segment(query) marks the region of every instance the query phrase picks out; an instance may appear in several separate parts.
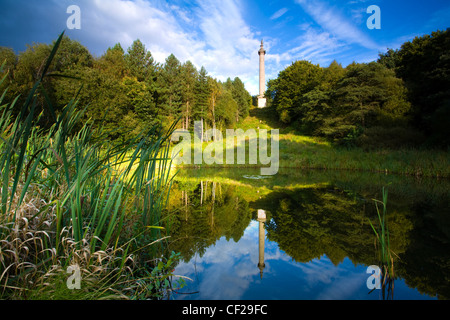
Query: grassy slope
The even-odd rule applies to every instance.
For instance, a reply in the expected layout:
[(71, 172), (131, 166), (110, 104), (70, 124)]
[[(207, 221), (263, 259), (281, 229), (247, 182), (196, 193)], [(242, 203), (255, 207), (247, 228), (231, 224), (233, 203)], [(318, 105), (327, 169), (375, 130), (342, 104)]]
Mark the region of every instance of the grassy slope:
[[(280, 168), (324, 169), (378, 172), (445, 178), (450, 178), (450, 152), (441, 150), (429, 150), (411, 149), (366, 151), (356, 148), (351, 149), (336, 147), (324, 140), (316, 137), (309, 137), (296, 134), (292, 128), (287, 128), (273, 119), (268, 109), (254, 109), (250, 110), (250, 115), (237, 126), (243, 130), (252, 129), (280, 129)], [(216, 167), (225, 165), (212, 165)]]

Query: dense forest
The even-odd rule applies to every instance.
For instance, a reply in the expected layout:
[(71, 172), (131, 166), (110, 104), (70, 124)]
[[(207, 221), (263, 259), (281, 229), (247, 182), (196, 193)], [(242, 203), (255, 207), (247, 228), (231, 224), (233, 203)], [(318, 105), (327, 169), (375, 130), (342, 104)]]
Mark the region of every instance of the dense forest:
[(300, 133), (309, 135), (322, 136), (341, 144), (369, 147), (439, 146), (448, 146), (450, 142), (448, 132), (450, 121), (450, 30), (434, 32), (404, 43), (399, 50), (392, 49), (380, 54), (377, 62), (365, 63), (353, 63), (344, 68), (334, 60), (327, 68), (304, 61), (296, 61), (279, 73), (278, 77), (269, 81), (266, 95), (269, 99), (269, 104), (280, 121), (289, 126), (299, 128)]
[[(76, 96), (80, 110), (86, 106), (85, 120), (90, 119), (109, 130), (111, 139), (126, 139), (155, 124), (162, 124), (166, 129), (176, 120), (181, 119), (177, 127), (193, 129), (193, 121), (202, 121), (205, 129), (214, 127), (220, 129), (234, 126), (236, 122), (248, 115), (252, 100), (243, 83), (238, 77), (221, 82), (209, 75), (203, 66), (199, 70), (189, 61), (182, 63), (172, 54), (167, 57), (164, 64), (156, 63), (150, 52), (140, 40), (136, 40), (125, 52), (119, 43), (109, 49), (100, 57), (96, 58), (81, 43), (64, 36), (43, 85), (44, 94), (40, 97), (41, 111), (45, 111), (43, 105), (50, 104), (56, 113), (60, 112), (69, 101)], [(0, 89), (1, 93), (7, 87), (6, 101), (13, 101), (20, 93), (29, 92), (41, 75), (44, 64), (54, 44), (34, 44), (28, 46), (27, 50), (16, 55), (12, 49), (0, 46), (0, 62), (6, 61), (4, 72), (8, 72), (8, 77)], [(41, 117), (42, 127), (51, 126), (51, 117)], [(21, 106), (25, 95), (14, 105)]]
[[(325, 67), (303, 60), (294, 62), (279, 73), (277, 78), (268, 81), (266, 95), (271, 115), (287, 127), (294, 128), (298, 134), (322, 137), (341, 145), (369, 148), (431, 147), (447, 147), (450, 143), (448, 132), (450, 112), (450, 30), (434, 32), (404, 43), (400, 49), (380, 53), (377, 61), (366, 63), (352, 63), (345, 67), (336, 61)], [(221, 82), (209, 75), (203, 66), (199, 70), (189, 61), (182, 63), (172, 53), (163, 64), (155, 62), (151, 53), (140, 40), (136, 40), (125, 52), (119, 43), (109, 49), (100, 57), (94, 57), (83, 45), (65, 36), (43, 85), (44, 93), (40, 98), (42, 110), (45, 104), (51, 105), (57, 113), (73, 98), (77, 97), (79, 108), (87, 107), (84, 116), (85, 120), (90, 119), (109, 130), (111, 139), (126, 139), (135, 135), (140, 131), (156, 123), (168, 128), (175, 120), (181, 119), (177, 127), (193, 130), (193, 121), (202, 121), (204, 130), (211, 128), (223, 129), (236, 127), (242, 119), (246, 118), (252, 105), (252, 98), (239, 77)], [(13, 101), (19, 94), (30, 90), (42, 71), (43, 65), (53, 45), (43, 44), (33, 44), (25, 51), (17, 54), (10, 48), (0, 47), (0, 61), (6, 61), (4, 72), (8, 72), (7, 81), (3, 82), (0, 92), (7, 88), (6, 101)], [(44, 128), (51, 125), (51, 117), (42, 117), (40, 122)], [(23, 95), (15, 105), (23, 105)]]

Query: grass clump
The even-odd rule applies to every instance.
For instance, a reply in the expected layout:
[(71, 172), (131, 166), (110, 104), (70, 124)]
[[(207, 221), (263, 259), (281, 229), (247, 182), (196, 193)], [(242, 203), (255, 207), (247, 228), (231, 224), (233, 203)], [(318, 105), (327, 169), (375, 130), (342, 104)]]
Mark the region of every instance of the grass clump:
[[(72, 99), (59, 114), (55, 113), (42, 84), (64, 34), (60, 35), (42, 70), (42, 74), (29, 93), (17, 116), (12, 115), (18, 98), (8, 104), (3, 102), (6, 93), (0, 96), (0, 266), (0, 298), (5, 299), (94, 299), (117, 298), (161, 298), (161, 290), (171, 290), (169, 285), (154, 285), (172, 276), (169, 269), (162, 266), (172, 266), (178, 256), (174, 255), (167, 259), (160, 255), (165, 238), (159, 222), (167, 201), (173, 176), (169, 174), (171, 165), (169, 154), (169, 139), (174, 126), (165, 132), (158, 126), (150, 128), (136, 136), (119, 143), (108, 142), (106, 131), (90, 122), (80, 123), (84, 110), (78, 110), (77, 99)], [(67, 273), (69, 266), (76, 266), (81, 278), (81, 290), (70, 290), (66, 282), (71, 275)], [(53, 118), (53, 126), (45, 130), (37, 126), (42, 117)], [(36, 111), (40, 101), (45, 101), (44, 110), (38, 115)], [(162, 269), (164, 273), (150, 273), (155, 268)]]

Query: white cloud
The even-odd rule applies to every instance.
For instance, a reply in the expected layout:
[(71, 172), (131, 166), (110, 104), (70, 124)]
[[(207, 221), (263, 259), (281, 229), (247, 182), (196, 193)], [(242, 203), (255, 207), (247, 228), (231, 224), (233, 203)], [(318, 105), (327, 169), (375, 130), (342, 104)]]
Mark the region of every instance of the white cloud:
[(306, 60), (316, 64), (319, 64), (323, 66), (329, 64), (337, 53), (341, 52), (346, 49), (345, 43), (341, 41), (329, 33), (321, 31), (311, 27), (309, 27), (304, 34), (293, 40), (294, 47), (279, 54), (267, 54), (267, 61), (273, 61), (278, 68), (283, 68), (298, 60)]
[(340, 40), (347, 41), (345, 42), (358, 44), (368, 49), (378, 49), (379, 47), (374, 41), (346, 19), (334, 8), (328, 7), (320, 1), (316, 0), (311, 1), (301, 0), (296, 0), (309, 15), (326, 31), (335, 36)]
[(222, 80), (226, 80), (226, 77), (232, 77), (239, 76), (250, 92), (256, 93), (258, 80), (258, 58), (257, 51), (259, 47), (259, 41), (244, 20), (241, 13), (239, 5), (233, 0), (222, 1), (218, 0), (212, 1), (198, 0), (199, 7), (196, 13), (200, 28), (208, 49), (204, 52), (199, 53), (196, 59), (203, 61), (203, 64), (210, 73)]
[(189, 32), (183, 30), (178, 22), (175, 14), (180, 12), (163, 6), (158, 8), (143, 0), (130, 1), (126, 0), (93, 0), (95, 1), (82, 0), (79, 5), (82, 13), (82, 31), (85, 37), (96, 47), (102, 47), (104, 52), (108, 46), (109, 47), (119, 42), (125, 49), (129, 47), (135, 39), (140, 39), (152, 53), (158, 61), (163, 59), (173, 52), (179, 59), (184, 59), (188, 58), (185, 48), (192, 48), (192, 50), (198, 50), (203, 47), (203, 43), (196, 41)]
[(119, 42), (125, 50), (137, 39), (141, 40), (151, 52), (156, 61), (163, 63), (165, 59), (172, 53), (182, 62), (189, 60), (199, 69), (203, 65), (210, 75), (220, 80), (225, 81), (227, 77), (239, 77), (244, 83), (248, 91), (254, 94), (258, 93), (258, 57), (257, 52), (260, 41), (243, 19), (239, 3), (234, 0), (217, 0), (211, 1), (197, 0), (194, 6), (184, 6), (170, 5), (162, 1), (126, 0), (80, 0), (78, 4), (82, 13), (82, 29), (77, 33), (71, 33), (82, 39), (89, 48), (94, 47), (95, 54), (100, 55), (108, 48)]
[(285, 14), (288, 10), (287, 8), (281, 8), (281, 9), (275, 12), (270, 18), (272, 20), (273, 20), (277, 19)]

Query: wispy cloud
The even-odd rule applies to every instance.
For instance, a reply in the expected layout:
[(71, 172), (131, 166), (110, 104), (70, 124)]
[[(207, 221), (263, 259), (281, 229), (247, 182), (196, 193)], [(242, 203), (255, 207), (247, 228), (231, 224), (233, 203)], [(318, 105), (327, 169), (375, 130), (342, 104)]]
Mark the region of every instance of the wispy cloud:
[(279, 18), (285, 14), (288, 10), (287, 8), (281, 8), (281, 9), (275, 12), (270, 18), (272, 20), (278, 19)]
[(250, 92), (257, 92), (258, 78), (258, 58), (257, 51), (260, 41), (252, 31), (250, 27), (243, 18), (240, 5), (234, 0), (199, 0), (196, 12), (196, 17), (201, 31), (202, 37), (207, 46), (205, 52), (199, 52), (197, 56), (198, 60), (202, 60), (207, 70), (220, 79), (225, 80), (223, 77), (230, 76), (239, 76), (244, 82)]
[(297, 60), (305, 60), (310, 61), (316, 64), (325, 65), (329, 64), (333, 60), (337, 53), (341, 52), (346, 49), (345, 43), (341, 41), (326, 31), (324, 32), (311, 27), (308, 27), (303, 34), (293, 41), (296, 45), (292, 48), (280, 54), (267, 54), (267, 60), (275, 62), (277, 66), (282, 68)]
[(326, 31), (335, 36), (340, 40), (345, 41), (349, 43), (358, 44), (368, 49), (378, 49), (379, 47), (374, 41), (339, 13), (338, 9), (328, 6), (323, 2), (316, 0), (309, 1), (303, 0), (296, 0), (297, 3), (301, 5), (304, 10)]
[[(78, 31), (72, 31), (71, 35), (83, 39), (83, 43), (93, 50), (97, 55), (101, 55), (107, 48), (119, 42), (124, 49), (128, 48), (134, 40), (140, 39), (158, 62), (163, 63), (172, 52), (182, 62), (189, 60), (198, 68), (204, 66), (209, 74), (223, 81), (228, 77), (240, 77), (250, 92), (258, 92), (258, 58), (257, 51), (260, 41), (252, 31), (243, 18), (239, 2), (234, 0), (196, 0), (194, 4), (189, 6), (179, 6), (162, 1), (126, 0), (80, 0), (76, 3), (80, 6), (82, 14), (82, 29)], [(68, 18), (62, 14), (63, 20)]]

